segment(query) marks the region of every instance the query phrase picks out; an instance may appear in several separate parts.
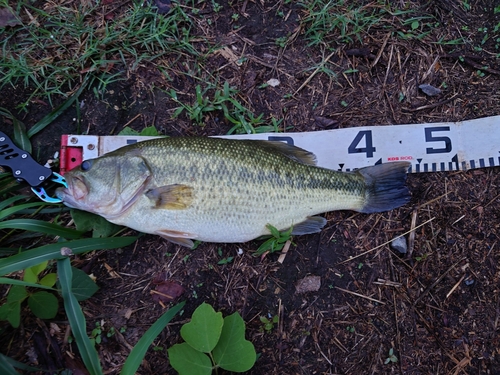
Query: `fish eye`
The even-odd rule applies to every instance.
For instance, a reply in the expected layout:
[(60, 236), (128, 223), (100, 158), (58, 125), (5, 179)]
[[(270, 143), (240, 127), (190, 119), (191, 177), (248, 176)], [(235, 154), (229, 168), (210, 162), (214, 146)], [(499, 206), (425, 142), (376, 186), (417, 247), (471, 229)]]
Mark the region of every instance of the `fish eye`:
[(80, 167), (82, 171), (87, 171), (91, 169), (92, 165), (93, 164), (89, 161), (87, 160), (82, 162)]

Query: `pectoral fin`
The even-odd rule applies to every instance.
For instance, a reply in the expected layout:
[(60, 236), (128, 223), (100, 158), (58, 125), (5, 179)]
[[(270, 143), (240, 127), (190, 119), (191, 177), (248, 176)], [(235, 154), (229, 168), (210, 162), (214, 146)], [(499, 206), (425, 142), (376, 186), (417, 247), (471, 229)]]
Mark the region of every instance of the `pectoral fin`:
[(164, 238), (173, 243), (190, 248), (192, 248), (194, 245), (193, 241), (190, 239), (195, 237), (194, 235), (189, 233), (177, 231), (167, 230), (163, 230), (157, 231), (154, 233)]
[(154, 207), (159, 209), (180, 210), (186, 209), (191, 205), (193, 198), (193, 188), (189, 186), (180, 184), (172, 184), (152, 189), (146, 192), (147, 197), (154, 202)]
[(318, 216), (312, 216), (314, 217), (309, 217), (304, 221), (298, 224), (294, 225), (292, 231), (292, 235), (302, 235), (307, 234), (316, 233), (320, 232), (327, 222), (325, 218)]

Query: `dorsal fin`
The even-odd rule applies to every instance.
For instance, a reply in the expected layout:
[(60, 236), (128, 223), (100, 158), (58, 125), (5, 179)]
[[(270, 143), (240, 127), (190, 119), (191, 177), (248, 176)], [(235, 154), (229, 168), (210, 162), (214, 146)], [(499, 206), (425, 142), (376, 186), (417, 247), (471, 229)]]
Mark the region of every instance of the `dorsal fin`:
[(251, 142), (256, 142), (260, 143), (260, 146), (268, 151), (273, 152), (277, 152), (284, 155), (289, 158), (293, 160), (303, 164), (315, 166), (317, 161), (314, 153), (308, 151), (293, 145), (288, 144), (283, 142), (275, 141), (257, 140)]

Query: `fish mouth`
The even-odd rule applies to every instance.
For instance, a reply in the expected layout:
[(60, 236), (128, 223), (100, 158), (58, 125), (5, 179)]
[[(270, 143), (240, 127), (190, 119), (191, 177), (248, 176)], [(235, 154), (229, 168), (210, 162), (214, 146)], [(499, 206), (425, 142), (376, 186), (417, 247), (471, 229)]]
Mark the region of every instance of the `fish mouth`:
[(68, 207), (77, 209), (82, 208), (84, 199), (87, 195), (89, 190), (86, 184), (83, 179), (76, 177), (67, 180), (67, 188), (63, 187), (57, 188), (55, 192), (56, 196)]

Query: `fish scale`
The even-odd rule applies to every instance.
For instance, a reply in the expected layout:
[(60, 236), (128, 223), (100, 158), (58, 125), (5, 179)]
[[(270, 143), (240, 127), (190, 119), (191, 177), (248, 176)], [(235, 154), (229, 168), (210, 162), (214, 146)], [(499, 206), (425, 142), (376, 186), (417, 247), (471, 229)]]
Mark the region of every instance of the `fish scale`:
[(408, 163), (394, 163), (364, 168), (355, 172), (339, 172), (314, 166), (314, 155), (297, 147), (275, 142), (208, 138), (181, 137), (176, 138), (161, 138), (129, 145), (96, 159), (89, 160), (87, 165), (74, 169), (65, 175), (68, 185), (67, 189), (58, 189), (58, 195), (66, 205), (96, 213), (115, 223), (145, 232), (157, 234), (182, 245), (191, 246), (193, 239), (211, 242), (243, 242), (268, 234), (267, 223), (283, 231), (293, 226), (294, 234), (317, 233), (325, 224), (326, 220), (313, 216), (323, 212), (344, 209), (366, 212), (377, 212), (391, 209), (406, 203), (410, 197), (404, 184)]

